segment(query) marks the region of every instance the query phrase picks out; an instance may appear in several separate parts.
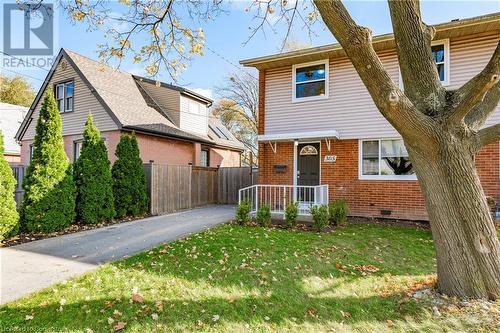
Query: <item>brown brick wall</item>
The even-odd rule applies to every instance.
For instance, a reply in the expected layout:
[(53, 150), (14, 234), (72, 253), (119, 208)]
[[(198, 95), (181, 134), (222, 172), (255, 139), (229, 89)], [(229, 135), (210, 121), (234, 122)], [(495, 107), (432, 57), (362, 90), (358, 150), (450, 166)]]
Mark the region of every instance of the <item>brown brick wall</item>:
[[(418, 181), (400, 180), (360, 180), (358, 176), (358, 140), (340, 140), (331, 142), (331, 152), (328, 153), (324, 140), (321, 145), (321, 184), (329, 184), (329, 192), (330, 200), (337, 198), (346, 198), (349, 204), (350, 214), (354, 216), (377, 217), (385, 217), (418, 220), (427, 219), (427, 215)], [(269, 145), (260, 143), (259, 148), (259, 184), (293, 184), (293, 142), (277, 143), (277, 151), (275, 155)], [(499, 144), (495, 143), (484, 148), (479, 152), (476, 159), (477, 167), (485, 193), (500, 201), (500, 149)], [(272, 167), (277, 164), (287, 165), (287, 173), (276, 173)], [(327, 163), (323, 162), (324, 155), (337, 155), (337, 161), (333, 163)], [(391, 210), (391, 216), (381, 216), (381, 210)]]

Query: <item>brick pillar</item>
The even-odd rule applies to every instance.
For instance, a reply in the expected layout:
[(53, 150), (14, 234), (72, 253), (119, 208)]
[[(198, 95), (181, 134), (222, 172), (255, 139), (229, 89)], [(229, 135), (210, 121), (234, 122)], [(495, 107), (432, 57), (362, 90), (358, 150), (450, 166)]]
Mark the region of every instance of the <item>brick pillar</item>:
[(194, 152), (193, 153), (193, 165), (196, 166), (200, 166), (201, 162), (201, 144), (199, 143), (193, 143)]

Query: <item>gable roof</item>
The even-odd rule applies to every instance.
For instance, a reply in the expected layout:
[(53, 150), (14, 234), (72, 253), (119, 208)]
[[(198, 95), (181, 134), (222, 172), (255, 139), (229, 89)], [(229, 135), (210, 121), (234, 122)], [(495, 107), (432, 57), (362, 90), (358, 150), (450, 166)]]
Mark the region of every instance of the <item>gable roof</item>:
[[(339, 43), (326, 45), (259, 57), (239, 61), (242, 66), (254, 67), (260, 70), (282, 67), (300, 63), (325, 59), (345, 56), (345, 52)], [(500, 12), (448, 22), (433, 25), (436, 30), (434, 40), (449, 38), (455, 38), (468, 35), (496, 31), (500, 31)], [(389, 33), (372, 37), (372, 43), (375, 51), (379, 51), (388, 49), (395, 48), (394, 33)]]
[[(16, 140), (21, 139), (30, 122), (33, 111), (40, 100), (60, 60), (64, 58), (75, 70), (89, 89), (116, 123), (119, 129), (140, 131), (146, 133), (212, 145), (217, 143), (208, 137), (182, 130), (174, 124), (168, 114), (168, 110), (164, 110), (157, 102), (142, 89), (138, 82), (145, 81), (156, 83), (156, 81), (134, 75), (111, 67), (67, 49), (61, 49), (54, 63), (36, 97), (23, 123), (16, 134)], [(160, 86), (179, 91), (182, 95), (186, 95), (196, 99), (210, 106), (213, 101), (187, 89), (160, 82)]]
[(20, 155), (20, 148), (19, 144), (15, 141), (15, 132), (18, 127), (23, 120), (28, 111), (27, 107), (5, 103), (0, 102), (0, 129), (2, 130), (4, 138), (4, 150), (5, 154), (9, 154)]

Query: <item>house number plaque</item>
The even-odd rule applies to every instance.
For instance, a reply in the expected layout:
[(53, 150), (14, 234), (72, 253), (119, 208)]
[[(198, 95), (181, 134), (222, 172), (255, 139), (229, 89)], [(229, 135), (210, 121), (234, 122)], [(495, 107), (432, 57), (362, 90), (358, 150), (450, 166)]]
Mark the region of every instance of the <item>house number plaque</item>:
[(325, 155), (324, 160), (324, 162), (331, 163), (336, 162), (337, 158), (337, 156), (335, 155)]

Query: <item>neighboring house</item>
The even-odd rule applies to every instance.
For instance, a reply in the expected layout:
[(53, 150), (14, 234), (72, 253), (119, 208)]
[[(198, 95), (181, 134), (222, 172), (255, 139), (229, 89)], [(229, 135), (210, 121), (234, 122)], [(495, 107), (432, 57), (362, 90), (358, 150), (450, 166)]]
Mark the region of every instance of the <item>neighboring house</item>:
[[(428, 219), (419, 184), (413, 171), (404, 145), (399, 134), (379, 112), (353, 66), (338, 43), (241, 61), (242, 65), (256, 67), (259, 71), (259, 184), (288, 185), (328, 185), (330, 202), (336, 198), (344, 198), (348, 200), (351, 216), (384, 217), (411, 219)], [(494, 52), (500, 37), (500, 13), (435, 25), (436, 33), (432, 46), (437, 68), (444, 86), (451, 90), (459, 87), (483, 69)], [(494, 143), (482, 149), (477, 156), (477, 167), (485, 193), (500, 202), (500, 178), (499, 143)], [(373, 37), (373, 46), (392, 79), (402, 87), (393, 34)], [(499, 107), (485, 126), (500, 123)]]
[(28, 111), (28, 108), (23, 106), (9, 104), (0, 102), (0, 128), (4, 137), (4, 156), (10, 165), (21, 164), (21, 146), (16, 142), (15, 137), (16, 131), (19, 127)]
[[(84, 126), (88, 113), (93, 114), (94, 121), (107, 145), (110, 160), (115, 161), (115, 150), (122, 133), (136, 132), (142, 160), (146, 163), (152, 160), (156, 163), (218, 167), (240, 166), (240, 155), (244, 148), (220, 123), (210, 118), (209, 111), (211, 100), (187, 89), (137, 76), (107, 66), (69, 50), (61, 49), (52, 67), (16, 135), (17, 140), (21, 142), (21, 159), (23, 164), (29, 164), (33, 149), (33, 142), (37, 120), (44, 94), (50, 91), (56, 97), (62, 120), (62, 129), (66, 152), (71, 161), (77, 160), (81, 149)], [(216, 129), (225, 134), (221, 138)]]

